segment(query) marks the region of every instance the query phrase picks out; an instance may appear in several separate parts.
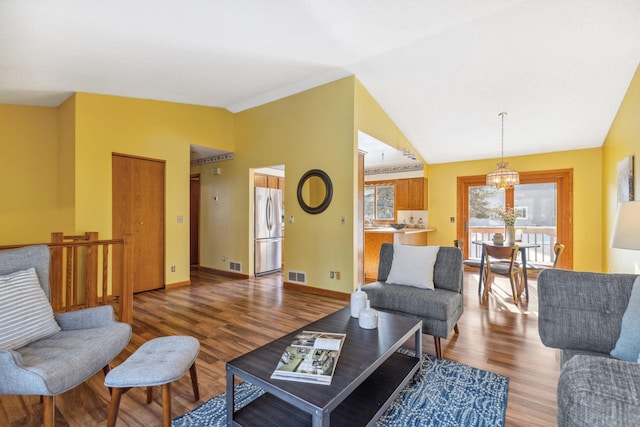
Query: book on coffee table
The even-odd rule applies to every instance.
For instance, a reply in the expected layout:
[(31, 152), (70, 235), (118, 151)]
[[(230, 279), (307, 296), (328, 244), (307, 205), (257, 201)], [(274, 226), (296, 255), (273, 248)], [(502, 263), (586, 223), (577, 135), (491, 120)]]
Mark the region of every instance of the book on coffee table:
[(305, 382), (330, 385), (336, 365), (346, 334), (304, 331), (295, 336), (290, 346), (286, 348), (279, 361), (275, 370), (271, 376), (272, 379)]

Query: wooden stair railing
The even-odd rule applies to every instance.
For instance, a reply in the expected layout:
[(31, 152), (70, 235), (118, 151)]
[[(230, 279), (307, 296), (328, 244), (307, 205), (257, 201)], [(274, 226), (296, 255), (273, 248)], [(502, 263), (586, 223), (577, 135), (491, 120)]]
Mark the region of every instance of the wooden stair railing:
[[(133, 272), (134, 240), (133, 235), (124, 235), (122, 239), (98, 240), (98, 232), (89, 232), (79, 236), (66, 236), (59, 232), (53, 232), (51, 236), (51, 243), (42, 243), (48, 245), (51, 251), (50, 280), (51, 304), (54, 312), (63, 312), (113, 303), (116, 298), (109, 291), (109, 277), (115, 263), (122, 263), (122, 287), (119, 291), (117, 313), (119, 321), (133, 323)], [(0, 246), (0, 250), (16, 248), (30, 245), (20, 245)], [(114, 256), (118, 252), (122, 253), (121, 259), (113, 259), (109, 263), (109, 255)], [(123, 251), (117, 251), (111, 250), (117, 245), (122, 245)], [(98, 265), (101, 258), (101, 266)]]

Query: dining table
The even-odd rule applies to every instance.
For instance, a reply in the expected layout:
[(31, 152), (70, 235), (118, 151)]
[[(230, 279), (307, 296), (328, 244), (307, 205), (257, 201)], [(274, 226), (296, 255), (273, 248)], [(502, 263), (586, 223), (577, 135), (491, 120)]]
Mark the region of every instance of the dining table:
[(520, 254), (523, 276), (524, 288), (527, 301), (529, 300), (529, 293), (527, 273), (527, 268), (526, 270), (527, 262), (526, 255), (527, 249), (540, 247), (541, 244), (521, 242), (516, 242), (512, 245), (502, 244), (496, 244), (491, 241), (472, 241), (473, 244), (482, 245), (482, 253), (480, 261), (480, 274), (478, 288), (478, 293), (482, 293), (482, 286), (485, 257), (484, 248), (485, 246), (502, 247), (516, 247), (517, 245)]

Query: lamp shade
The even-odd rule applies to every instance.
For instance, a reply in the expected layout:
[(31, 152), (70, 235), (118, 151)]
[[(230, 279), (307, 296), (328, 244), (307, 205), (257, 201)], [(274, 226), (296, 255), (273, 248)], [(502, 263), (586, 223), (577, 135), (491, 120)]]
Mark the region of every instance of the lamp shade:
[(640, 250), (640, 201), (620, 202), (613, 230), (611, 242), (611, 248), (627, 249)]
[(518, 172), (507, 168), (508, 163), (505, 162), (497, 163), (498, 169), (486, 175), (486, 185), (499, 189), (513, 188), (515, 185), (519, 184), (519, 176)]

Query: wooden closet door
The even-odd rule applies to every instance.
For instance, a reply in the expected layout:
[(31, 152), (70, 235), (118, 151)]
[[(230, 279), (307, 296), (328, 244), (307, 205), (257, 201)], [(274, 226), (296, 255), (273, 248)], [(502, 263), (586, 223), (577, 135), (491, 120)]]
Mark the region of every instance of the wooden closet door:
[[(156, 160), (138, 158), (115, 154), (112, 157), (112, 210), (113, 238), (120, 238), (126, 233), (134, 235), (135, 250), (134, 269), (134, 281), (133, 285), (134, 293), (164, 287), (164, 220), (165, 162)], [(114, 295), (120, 288), (120, 278), (119, 271), (114, 270)]]

